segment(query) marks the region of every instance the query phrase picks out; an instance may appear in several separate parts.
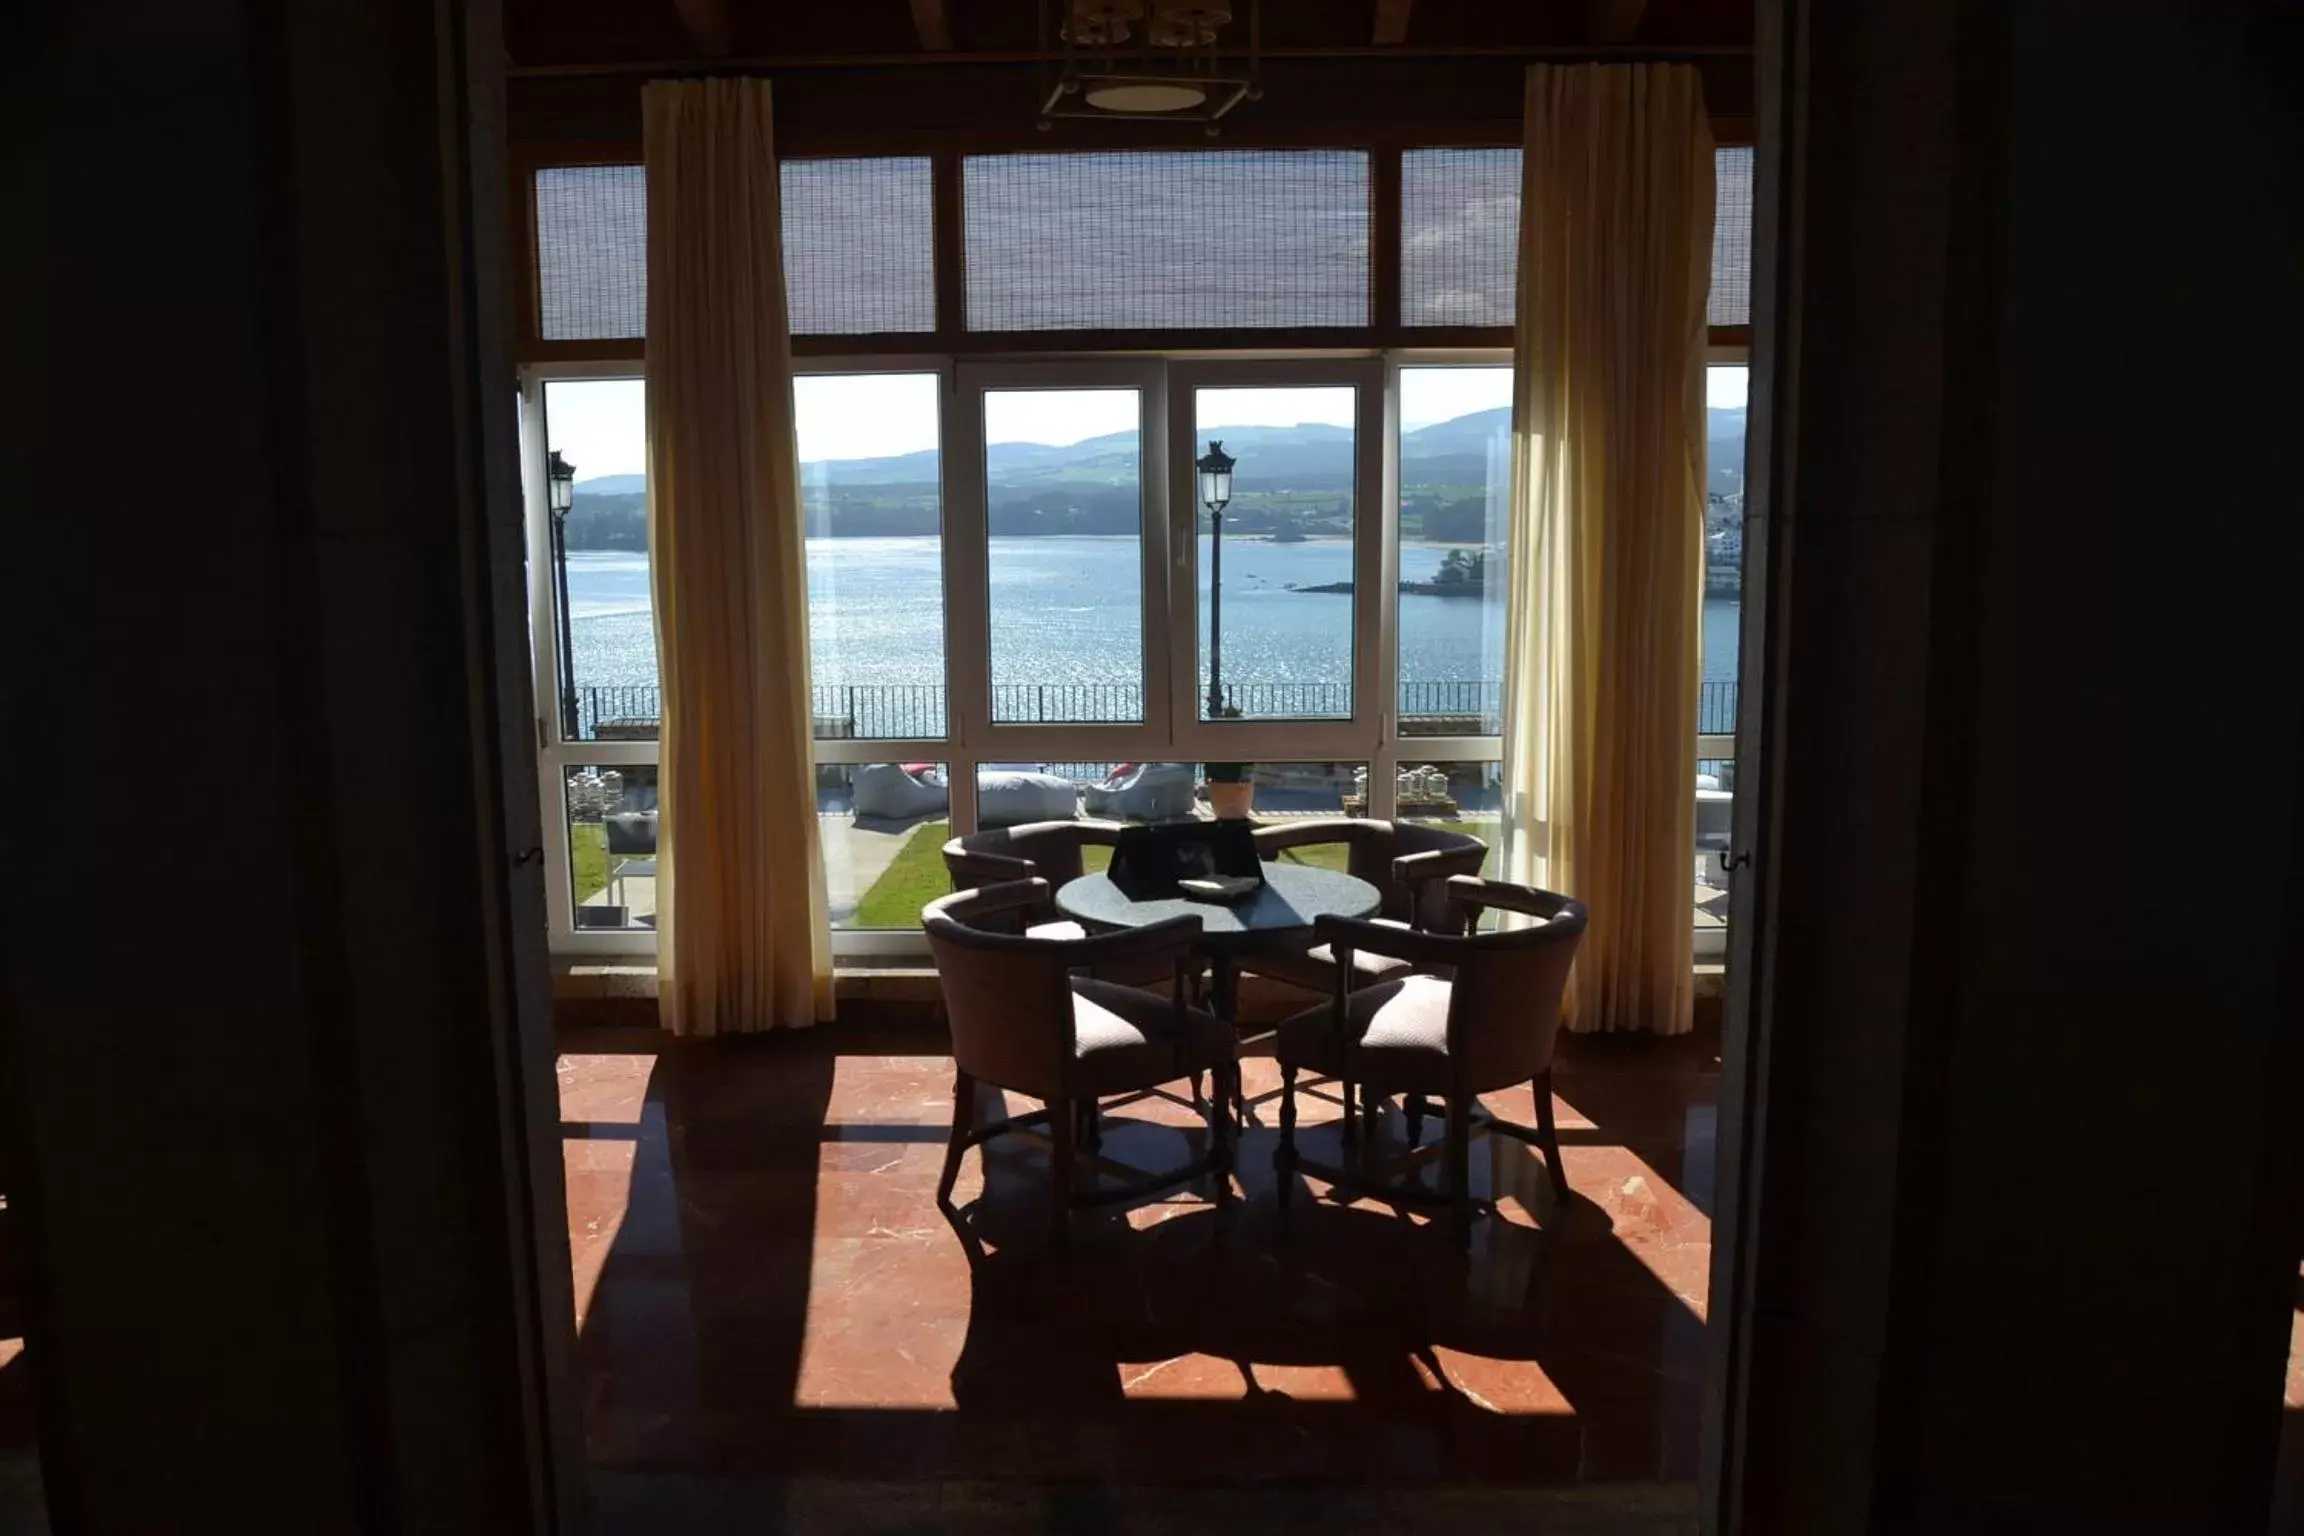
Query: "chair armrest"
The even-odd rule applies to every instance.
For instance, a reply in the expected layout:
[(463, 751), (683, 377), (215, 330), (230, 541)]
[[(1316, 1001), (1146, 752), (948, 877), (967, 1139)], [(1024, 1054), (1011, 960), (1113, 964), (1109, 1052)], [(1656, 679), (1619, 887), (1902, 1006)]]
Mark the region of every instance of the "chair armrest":
[[(1412, 926), (1428, 927), (1425, 909), (1429, 885), (1459, 874), (1477, 875), (1487, 855), (1484, 845), (1455, 848), (1434, 848), (1395, 857), (1390, 866), (1390, 878), (1397, 887), (1410, 893), (1411, 905), (1409, 915)], [(1442, 928), (1454, 911), (1450, 907), (1432, 917), (1429, 927)], [(1468, 927), (1458, 927), (1455, 932), (1469, 931)]]
[(957, 838), (946, 844), (942, 852), (948, 872), (957, 889), (1030, 879), (1037, 873), (1037, 866), (1029, 859), (963, 848)]
[(996, 919), (1012, 913), (1030, 914), (1052, 910), (1052, 891), (1048, 881), (1036, 877), (1004, 880), (953, 893), (930, 902), (924, 910), (940, 912), (967, 926), (982, 927), (986, 919)]
[(1255, 828), (1252, 833), (1252, 842), (1260, 858), (1267, 858), (1278, 852), (1302, 846), (1350, 841), (1355, 823), (1349, 818), (1324, 818)]
[(1486, 909), (1508, 910), (1552, 922), (1573, 922), (1580, 926), (1588, 916), (1583, 904), (1563, 894), (1460, 874), (1449, 878), (1447, 892), (1450, 904), (1466, 909), (1469, 923), (1476, 927), (1481, 912)]
[(1407, 961), (1413, 965), (1453, 965), (1462, 960), (1468, 939), (1331, 915), (1318, 918), (1314, 928), (1316, 940), (1327, 943), (1336, 956), (1339, 975), (1348, 974), (1347, 951), (1360, 950)]

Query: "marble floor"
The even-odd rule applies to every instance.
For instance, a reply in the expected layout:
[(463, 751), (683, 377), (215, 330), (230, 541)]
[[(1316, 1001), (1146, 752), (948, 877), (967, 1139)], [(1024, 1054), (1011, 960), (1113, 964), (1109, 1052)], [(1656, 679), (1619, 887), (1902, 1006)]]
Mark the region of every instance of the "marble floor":
[[(951, 1064), (921, 1009), (872, 1018), (851, 1007), (836, 1027), (741, 1040), (676, 1044), (652, 1032), (564, 1034), (560, 1078), (587, 1451), (603, 1477), (838, 1479), (896, 1489), (1085, 1486), (1184, 1490), (1295, 1483), (1395, 1491), (1589, 1490), (1685, 1483), (1696, 1471), (1717, 1083), (1716, 1039), (1572, 1039), (1556, 1071), (1557, 1107), (1571, 1196), (1555, 1201), (1535, 1152), (1501, 1135), (1475, 1144), (1475, 1183), (1498, 1203), (1463, 1254), (1417, 1218), (1307, 1184), (1283, 1218), (1271, 1167), (1276, 1105), (1262, 1105), (1241, 1149), (1240, 1200), (1220, 1215), (1200, 1189), (1081, 1217), (1068, 1250), (1046, 1241), (1046, 1163), (1038, 1147), (1010, 1139), (967, 1159), (957, 1228), (932, 1199), (952, 1109)], [(1188, 1162), (1202, 1135), (1188, 1108), (1151, 1099), (1109, 1113), (1104, 1155), (1140, 1169)], [(1335, 1102), (1304, 1101), (1307, 1153), (1338, 1156)], [(1646, 1515), (1678, 1528), (1686, 1502), (1644, 1495)], [(1492, 1098), (1506, 1119), (1531, 1119), (1527, 1089)], [(1251, 1094), (1277, 1083), (1269, 1060), (1249, 1060)], [(1378, 1156), (1397, 1157), (1404, 1133), (1393, 1114)]]

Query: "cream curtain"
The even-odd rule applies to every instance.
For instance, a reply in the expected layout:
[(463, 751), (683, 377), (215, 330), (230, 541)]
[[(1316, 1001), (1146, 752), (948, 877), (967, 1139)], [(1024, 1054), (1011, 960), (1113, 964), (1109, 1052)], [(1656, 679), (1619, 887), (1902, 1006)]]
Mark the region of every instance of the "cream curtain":
[(811, 760), (805, 548), (800, 518), (770, 88), (763, 80), (650, 83), (643, 97), (648, 206), (647, 378), (650, 554), (662, 690), (658, 901), (660, 1013), (674, 1033), (708, 1035), (807, 1024), (832, 1017), (831, 957)]
[(1577, 896), (1592, 912), (1565, 1008), (1570, 1029), (1684, 1032), (1692, 1026), (1693, 784), (1703, 562), (1703, 353), (1714, 203), (1713, 150), (1698, 74), (1684, 65), (1533, 65), (1527, 75), (1518, 281), (1505, 725), (1505, 852), (1507, 875)]

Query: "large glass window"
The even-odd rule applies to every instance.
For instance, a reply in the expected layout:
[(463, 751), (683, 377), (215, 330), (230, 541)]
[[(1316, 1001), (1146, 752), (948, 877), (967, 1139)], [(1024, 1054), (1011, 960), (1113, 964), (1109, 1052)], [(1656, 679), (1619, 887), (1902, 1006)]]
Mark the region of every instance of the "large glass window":
[(962, 165), (968, 329), (979, 331), (1088, 330), (1365, 326), (1370, 319), (1368, 156), (1356, 149), (1126, 152), (971, 156)]
[(989, 389), (983, 395), (991, 717), (995, 723), (1134, 722), (1145, 720), (1143, 613), (1142, 399), (1135, 388)]
[[(916, 157), (786, 159), (780, 165), (782, 251), (790, 332), (795, 335), (929, 332), (935, 330), (934, 227), (931, 161)], [(536, 320), (539, 336), (548, 341), (633, 339), (646, 335), (647, 183), (643, 165), (614, 164), (547, 168), (537, 172), (534, 185)]]
[(940, 739), (947, 734), (939, 375), (929, 373), (808, 374), (794, 379), (796, 431), (808, 565), (814, 734), (819, 740)]
[(1229, 502), (1213, 511), (1195, 487), (1199, 651), (1198, 716), (1200, 720), (1349, 719), (1353, 713), (1356, 612), (1357, 389), (1347, 384), (1311, 387), (1198, 387), (1190, 402), (1195, 460), (1218, 448), (1231, 461)]
[(657, 768), (651, 764), (579, 764), (564, 770), (563, 786), (569, 856), (567, 871), (574, 926), (579, 931), (651, 929), (655, 926), (658, 843)]
[(1744, 364), (1719, 364), (1707, 368), (1706, 563), (1701, 622), (1701, 675), (1698, 712), (1698, 758), (1694, 780), (1696, 900), (1699, 954), (1717, 953), (1724, 943), (1730, 878), (1725, 861), (1732, 845), (1741, 617), (1741, 581), (1745, 516), (1746, 418), (1749, 371)]
[[(1518, 147), (1409, 149), (1402, 154), (1400, 320), (1406, 326), (1509, 326), (1514, 320), (1522, 152)], [(1750, 318), (1753, 151), (1750, 145), (1729, 145), (1715, 150), (1715, 228), (1708, 320), (1712, 326), (1743, 326)]]
[(1515, 148), (1409, 150), (1402, 156), (1401, 209), (1401, 321), (1410, 326), (1510, 326), (1514, 320), (1513, 275), (1517, 252), (1521, 152)]
[(637, 378), (549, 380), (543, 388), (547, 448), (573, 470), (572, 496), (560, 534), (565, 580), (565, 636), (555, 655), (565, 733), (581, 741), (654, 739), (660, 709), (647, 535), (645, 385)]
[(1403, 737), (1496, 735), (1501, 730), (1505, 604), (1504, 568), (1510, 471), (1511, 369), (1507, 366), (1403, 367), (1399, 373), (1398, 658), (1400, 732)]
[(830, 923), (835, 930), (918, 929), (921, 906), (951, 889), (940, 851), (951, 836), (947, 764), (942, 762), (823, 764), (817, 768), (818, 815)]
[[(1378, 474), (1358, 435), (1382, 373), (1373, 365), (1205, 362), (1041, 364), (967, 381), (960, 419), (980, 426), (955, 514), (943, 502), (946, 379), (940, 372), (868, 370), (807, 373), (793, 386), (809, 584), (819, 820), (832, 916), (849, 951), (901, 944), (863, 934), (916, 928), (920, 905), (947, 888), (940, 849), (954, 832), (1073, 817), (1149, 822), (1245, 810), (1263, 823), (1300, 815), (1386, 815), (1450, 825), (1499, 845), (1511, 374), (1502, 361), (1400, 364), (1392, 373), (1398, 496), (1376, 530), (1359, 517)], [(546, 705), (548, 811), (564, 835), (551, 888), (556, 933), (584, 948), (645, 944), (654, 922), (658, 694), (647, 551), (644, 387), (638, 378), (549, 376), (524, 396), (534, 469), (556, 454), (574, 470), (565, 520), (538, 513), (537, 550), (553, 530), (566, 554), (538, 568), (538, 679), (572, 699), (567, 717)], [(1708, 370), (1708, 447), (1694, 870), (1700, 953), (1718, 940), (1727, 902), (1744, 504), (1745, 366), (1723, 361)], [(1193, 468), (1218, 443), (1231, 462), (1221, 533)], [(947, 688), (953, 674), (990, 715), (958, 730)], [(1377, 679), (1396, 687), (1397, 729), (1355, 696)], [(1388, 566), (1394, 588), (1364, 604), (1363, 585)]]

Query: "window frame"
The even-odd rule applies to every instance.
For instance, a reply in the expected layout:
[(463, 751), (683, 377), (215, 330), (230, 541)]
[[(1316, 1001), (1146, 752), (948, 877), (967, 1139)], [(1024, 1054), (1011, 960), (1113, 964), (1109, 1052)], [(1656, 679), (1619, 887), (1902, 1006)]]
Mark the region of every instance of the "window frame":
[[(1701, 364), (1706, 382), (1711, 369), (1717, 367), (1741, 367), (1750, 370), (1750, 347), (1745, 342), (1707, 344)], [(1696, 928), (1693, 952), (1697, 964), (1724, 963), (1728, 953), (1728, 929), (1725, 924), (1716, 928)], [(1724, 736), (1698, 734), (1695, 756), (1690, 765), (1690, 781), (1693, 786), (1697, 762), (1717, 757), (1736, 758), (1736, 735), (1732, 731)], [(1741, 659), (1741, 637), (1744, 618), (1740, 593), (1739, 598), (1739, 663)], [(1709, 431), (1706, 435), (1707, 457), (1702, 483), (1709, 485)], [(1726, 744), (1726, 752), (1706, 750), (1706, 741)], [(1747, 436), (1746, 461), (1750, 461), (1750, 444)], [(1740, 691), (1743, 680), (1740, 675), (1736, 680)], [(1700, 652), (1699, 688), (1701, 688), (1701, 656)], [(1689, 849), (1692, 866), (1695, 849)]]
[[(1392, 557), (1383, 544), (1385, 480), (1383, 443), (1387, 378), (1380, 354), (1357, 357), (1192, 359), (1169, 362), (1169, 595), (1170, 753), (1179, 761), (1369, 761), (1371, 765), (1392, 717), (1379, 665), (1385, 646), (1386, 623), (1357, 589), (1372, 576), (1376, 592), (1389, 592)], [(1198, 678), (1197, 442), (1190, 410), (1198, 388), (1318, 388), (1339, 386), (1355, 388), (1354, 519), (1353, 713), (1345, 719), (1202, 721)]]
[[(939, 380), (947, 736), (936, 738), (815, 740), (812, 760), (822, 765), (930, 761), (947, 765), (950, 825), (957, 836), (977, 828), (977, 773), (984, 764), (1005, 761), (1365, 762), (1369, 771), (1367, 815), (1387, 819), (1397, 813), (1397, 774), (1408, 763), (1501, 763), (1502, 734), (1403, 738), (1399, 732), (1398, 575), (1400, 378), (1402, 369), (1441, 366), (1510, 367), (1508, 348), (1452, 347), (1261, 355), (1166, 354), (982, 363), (943, 354), (877, 354), (796, 360), (794, 375), (933, 373)], [(1194, 449), (1189, 392), (1200, 387), (1320, 387), (1341, 382), (1359, 389), (1355, 428), (1355, 580), (1372, 571), (1375, 600), (1354, 599), (1354, 715), (1347, 720), (1204, 722), (1198, 719), (1198, 603)], [(995, 724), (990, 720), (989, 599), (981, 400), (984, 389), (1130, 387), (1142, 392), (1144, 723)], [(551, 952), (568, 957), (644, 957), (655, 953), (655, 929), (587, 930), (575, 928), (566, 780), (576, 766), (660, 767), (660, 742), (567, 739), (557, 718), (558, 658), (550, 627), (558, 621), (544, 473), (548, 444), (545, 385), (571, 380), (646, 378), (637, 359), (529, 363), (520, 370), (523, 494), (529, 567), (530, 631)], [(917, 929), (833, 929), (833, 953), (839, 962), (914, 959), (927, 953)], [(1748, 346), (1707, 346), (1701, 366), (1750, 366)], [(1697, 930), (1698, 961), (1724, 954), (1725, 930)]]
[(660, 766), (660, 741), (590, 741), (567, 738), (559, 709), (559, 662), (555, 626), (560, 622), (552, 554), (546, 466), (549, 448), (546, 385), (561, 381), (645, 379), (645, 369), (629, 358), (533, 364), (520, 369), (522, 494), (530, 610), (529, 636), (534, 685), (532, 704), (538, 745), (540, 806), (546, 833), (543, 846), (549, 950), (558, 955), (601, 956), (654, 954), (656, 932), (651, 928), (605, 930), (576, 928), (567, 797), (567, 773), (577, 766)]
[[(960, 363), (955, 373), (956, 401), (947, 451), (956, 448), (965, 473), (948, 477), (948, 564), (955, 545), (961, 555), (957, 623), (947, 622), (947, 650), (963, 635), (977, 646), (985, 664), (964, 680), (955, 670), (949, 706), (958, 716), (960, 741), (984, 760), (1038, 759), (1046, 761), (1163, 760), (1173, 747), (1162, 716), (1172, 652), (1157, 643), (1167, 604), (1166, 570), (1171, 536), (1167, 485), (1165, 363), (1157, 358), (1090, 358), (1009, 363)], [(984, 440), (983, 395), (993, 391), (1124, 389), (1139, 394), (1140, 672), (1146, 717), (1139, 722), (1003, 723), (993, 720), (990, 639), (988, 444)], [(966, 794), (972, 803), (976, 791), (972, 773)]]

